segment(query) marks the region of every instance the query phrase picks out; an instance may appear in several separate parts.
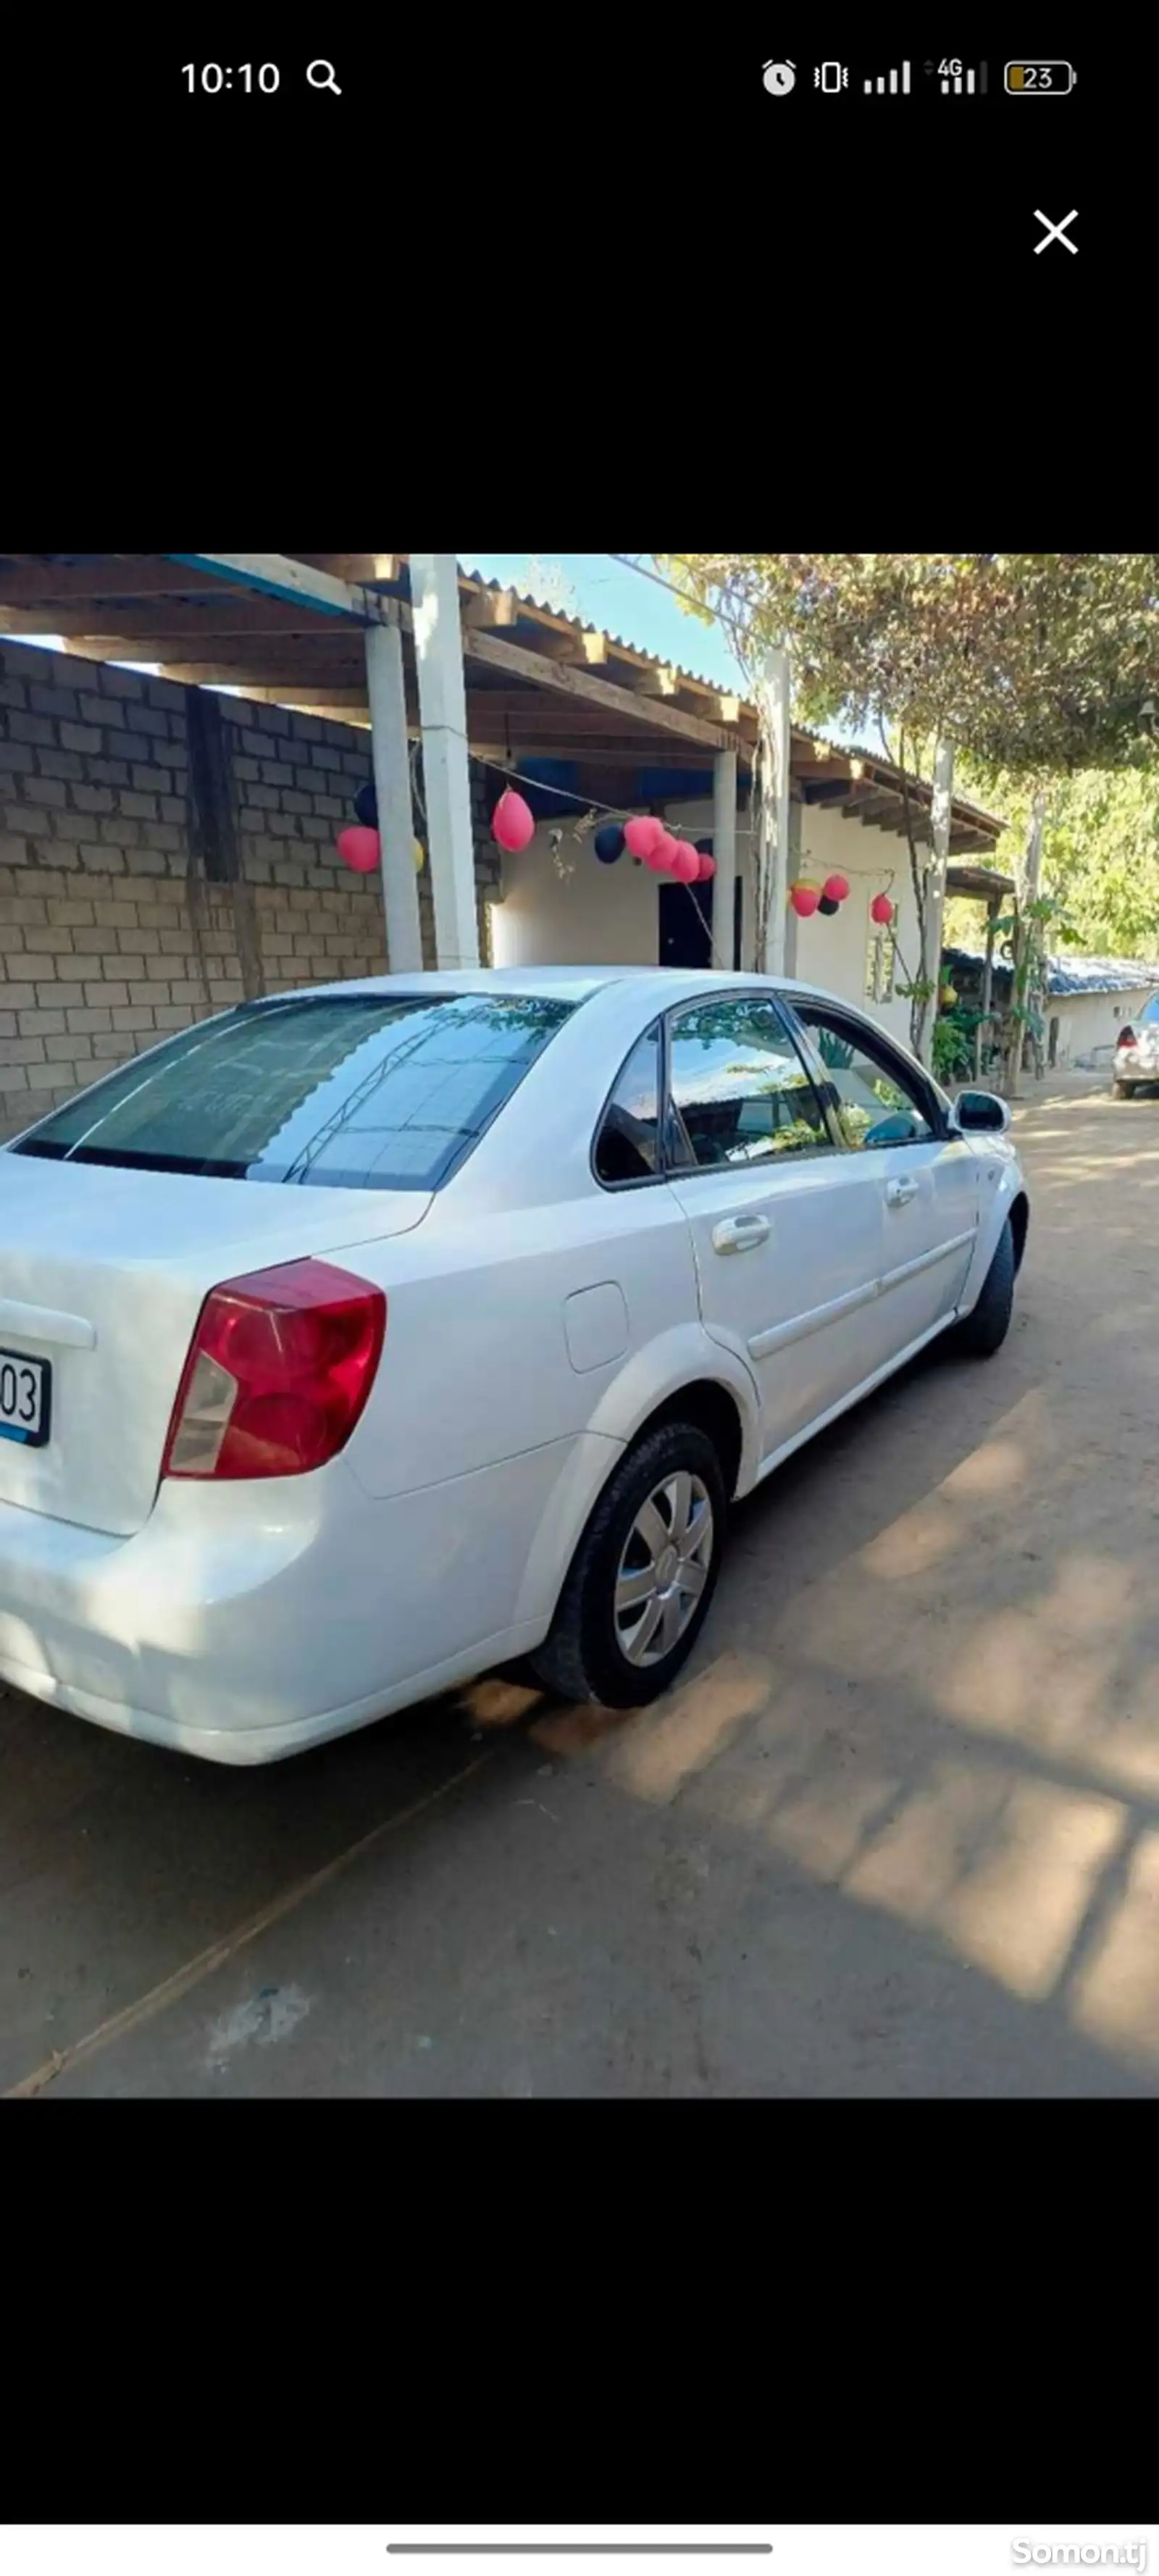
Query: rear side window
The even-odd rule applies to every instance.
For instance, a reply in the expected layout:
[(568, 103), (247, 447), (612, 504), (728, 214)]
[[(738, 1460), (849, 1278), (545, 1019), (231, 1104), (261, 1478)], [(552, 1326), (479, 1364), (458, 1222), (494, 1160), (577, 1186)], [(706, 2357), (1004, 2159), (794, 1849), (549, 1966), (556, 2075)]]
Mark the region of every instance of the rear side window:
[(640, 1039), (624, 1065), (603, 1116), (596, 1142), (594, 1161), (597, 1178), (607, 1187), (654, 1177), (658, 1171), (660, 1023), (656, 1022)]
[(426, 1190), (437, 1188), (462, 1161), (574, 1007), (542, 996), (445, 995), (434, 997), (297, 997), (244, 1008), (187, 1031), (65, 1105), (8, 1150), (52, 1159), (250, 1180), (336, 1188)]

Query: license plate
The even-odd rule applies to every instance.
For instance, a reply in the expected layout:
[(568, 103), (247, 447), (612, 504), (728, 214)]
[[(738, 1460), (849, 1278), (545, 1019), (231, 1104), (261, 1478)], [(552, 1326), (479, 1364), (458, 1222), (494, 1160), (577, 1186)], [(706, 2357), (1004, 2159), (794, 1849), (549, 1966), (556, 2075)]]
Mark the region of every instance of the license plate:
[(44, 1446), (49, 1436), (51, 1406), (51, 1364), (9, 1351), (0, 1350), (0, 1436), (30, 1446)]

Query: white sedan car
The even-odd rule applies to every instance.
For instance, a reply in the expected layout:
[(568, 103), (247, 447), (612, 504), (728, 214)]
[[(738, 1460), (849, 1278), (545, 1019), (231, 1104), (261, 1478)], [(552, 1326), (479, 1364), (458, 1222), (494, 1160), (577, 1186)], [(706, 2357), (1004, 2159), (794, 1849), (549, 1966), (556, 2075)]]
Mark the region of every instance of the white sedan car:
[(520, 1656), (557, 1692), (627, 1708), (670, 1684), (705, 1620), (722, 1558), (729, 1502), (948, 1327), (961, 1348), (987, 1355), (1004, 1339), (1029, 1208), (1003, 1102), (975, 1092), (955, 1103), (856, 1009), (800, 985), (707, 973), (604, 968), (432, 973), (287, 994), (202, 1022), (108, 1076), (0, 1151), (0, 1676), (106, 1727), (232, 1764), (277, 1759)]

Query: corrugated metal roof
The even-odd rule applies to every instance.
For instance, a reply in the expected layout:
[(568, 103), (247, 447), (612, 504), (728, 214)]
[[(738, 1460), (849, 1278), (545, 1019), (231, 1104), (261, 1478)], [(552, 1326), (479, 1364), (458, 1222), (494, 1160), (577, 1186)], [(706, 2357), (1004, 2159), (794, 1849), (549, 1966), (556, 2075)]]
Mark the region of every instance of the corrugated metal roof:
[[(509, 592), (519, 605), (541, 615), (556, 618), (579, 633), (603, 634), (615, 649), (635, 655), (657, 669), (669, 669), (693, 685), (723, 696), (740, 693), (743, 684), (738, 673), (734, 691), (702, 673), (653, 653), (636, 641), (616, 634), (590, 620), (582, 619), (501, 581), (486, 579), (478, 569), (459, 563), (461, 577), (498, 596)], [(865, 762), (900, 779), (901, 771), (885, 754), (860, 745), (839, 743), (814, 728), (794, 719), (792, 733), (818, 744), (840, 757)], [(980, 829), (997, 834), (1006, 829), (1005, 821), (954, 793), (951, 806), (956, 817), (977, 823)], [(912, 782), (932, 792), (930, 781), (918, 779)], [(742, 695), (741, 701), (755, 717), (756, 710)]]
[(460, 563), (459, 569), (462, 577), (497, 595), (510, 591), (519, 605), (560, 620), (580, 632), (605, 635), (609, 643), (620, 650), (637, 656), (657, 668), (669, 668), (692, 684), (721, 695), (738, 694), (742, 686), (739, 674), (732, 691), (724, 684), (667, 657), (656, 655), (635, 640), (612, 633), (608, 628), (578, 617), (546, 600), (537, 599), (533, 594), (518, 591), (510, 584), (485, 578), (478, 569)]
[[(1086, 957), (1070, 955), (1048, 957), (1048, 992), (1059, 997), (1144, 990), (1159, 986), (1159, 961), (1148, 962), (1094, 956)], [(984, 962), (984, 951), (946, 946), (942, 954), (946, 963), (981, 968)], [(995, 976), (1010, 976), (1010, 964), (995, 954), (993, 969)]]

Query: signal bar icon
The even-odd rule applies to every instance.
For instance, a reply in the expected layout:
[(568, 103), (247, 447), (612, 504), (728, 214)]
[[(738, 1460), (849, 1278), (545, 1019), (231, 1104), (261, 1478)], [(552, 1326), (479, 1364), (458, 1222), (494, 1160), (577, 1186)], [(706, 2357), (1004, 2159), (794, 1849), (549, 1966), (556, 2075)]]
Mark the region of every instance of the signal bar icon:
[[(988, 88), (988, 64), (984, 61), (976, 67), (964, 67), (959, 58), (947, 58), (938, 63), (937, 68), (942, 95), (986, 95)], [(932, 75), (935, 69), (933, 62), (926, 62), (925, 69), (927, 76)]]
[(864, 90), (866, 94), (899, 94), (909, 94), (911, 85), (911, 64), (906, 60), (899, 69), (891, 68), (888, 73), (864, 79)]

